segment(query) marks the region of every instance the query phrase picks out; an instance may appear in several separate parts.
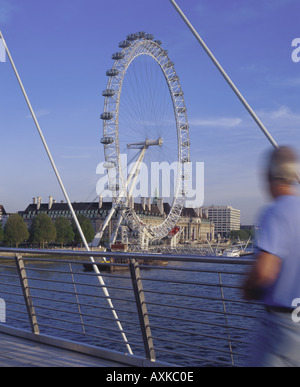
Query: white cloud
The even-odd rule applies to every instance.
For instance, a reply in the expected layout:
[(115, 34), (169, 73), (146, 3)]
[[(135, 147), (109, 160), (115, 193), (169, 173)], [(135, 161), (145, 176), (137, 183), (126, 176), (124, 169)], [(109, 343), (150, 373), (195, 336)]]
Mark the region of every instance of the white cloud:
[(201, 126), (207, 126), (221, 128), (219, 127), (228, 128), (236, 127), (242, 124), (242, 119), (237, 117), (219, 117), (221, 118), (217, 118), (197, 119), (193, 119), (189, 120), (189, 124), (194, 127)]
[(282, 79), (280, 77), (280, 79), (272, 77), (271, 79), (270, 77), (270, 83), (273, 85), (281, 87), (299, 87), (300, 85), (300, 77), (293, 77)]
[(272, 111), (261, 111), (259, 114), (260, 116), (269, 122), (276, 122), (280, 123), (284, 122), (287, 125), (299, 125), (300, 123), (300, 113), (296, 113), (292, 111), (289, 107), (283, 105)]
[(0, 23), (2, 24), (10, 22), (12, 14), (15, 10), (15, 7), (7, 0), (0, 0)]
[[(40, 109), (36, 111), (35, 110), (35, 114), (37, 118), (45, 116), (50, 114), (51, 112), (47, 109), (41, 108), (43, 109)], [(30, 118), (32, 117), (30, 113), (29, 115), (26, 116), (26, 118)]]
[(61, 158), (64, 159), (90, 159), (91, 157), (90, 155), (84, 154), (77, 154), (73, 155), (61, 155)]

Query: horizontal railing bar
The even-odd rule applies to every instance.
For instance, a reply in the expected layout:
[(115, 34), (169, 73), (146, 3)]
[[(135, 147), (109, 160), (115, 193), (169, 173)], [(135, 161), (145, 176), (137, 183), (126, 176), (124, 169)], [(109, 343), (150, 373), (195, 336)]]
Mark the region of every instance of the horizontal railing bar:
[[(193, 295), (182, 293), (164, 292), (161, 291), (149, 290), (146, 289), (144, 290), (145, 294), (157, 294), (165, 296), (165, 295), (179, 297), (188, 297), (192, 298), (199, 299), (199, 296), (195, 295)], [(216, 298), (216, 300), (222, 300), (222, 298)], [(221, 287), (219, 286), (218, 286), (216, 287)], [(202, 299), (204, 298), (203, 296)]]
[(193, 311), (197, 311), (209, 313), (225, 314), (228, 315), (242, 317), (256, 318), (256, 316), (241, 314), (231, 313), (222, 311), (218, 311), (209, 309), (205, 309), (197, 308), (187, 307), (176, 305), (164, 304), (160, 304), (148, 301), (147, 304), (149, 305), (153, 305), (168, 308), (166, 307), (183, 309)]
[[(201, 268), (197, 269), (196, 267), (188, 268), (183, 267), (163, 266), (154, 266), (156, 267), (151, 266), (151, 270), (153, 268), (159, 270), (176, 271), (185, 272), (206, 273), (213, 274), (234, 275), (243, 275), (241, 276), (247, 275), (247, 272), (243, 272), (227, 271), (222, 270), (221, 268), (213, 270), (214, 269), (203, 269)], [(139, 264), (140, 269), (141, 268), (148, 268), (149, 270), (149, 266)]]
[(76, 251), (54, 250), (46, 250), (18, 248), (0, 248), (0, 252), (36, 255), (47, 255), (70, 256), (74, 257), (79, 256), (89, 258), (89, 257), (112, 258), (123, 258), (139, 260), (150, 260), (155, 261), (167, 260), (171, 262), (173, 261), (176, 262), (184, 260), (186, 262), (203, 263), (228, 264), (230, 265), (237, 264), (244, 266), (251, 265), (253, 264), (253, 260), (247, 259), (238, 259), (210, 256), (201, 257), (192, 255), (182, 254), (178, 254), (170, 256), (169, 254), (154, 254), (134, 253), (107, 252), (93, 251)]
[[(15, 267), (13, 265), (11, 266), (5, 266), (4, 269), (9, 269), (7, 270), (0, 271), (0, 276), (18, 278), (17, 272)], [(12, 271), (14, 271), (17, 273), (15, 274), (9, 274), (7, 273)], [(0, 269), (2, 268), (3, 270), (3, 267), (0, 267)]]
[[(125, 323), (134, 325), (138, 325), (138, 323), (137, 322), (120, 319), (118, 319), (106, 317), (88, 314), (86, 313), (81, 313), (79, 314), (77, 310), (77, 312), (51, 308), (43, 306), (37, 304), (35, 307), (37, 309), (44, 309), (53, 311), (58, 312), (70, 314), (78, 316), (80, 315), (83, 317), (91, 317), (97, 319), (105, 320), (110, 321), (117, 321)], [(93, 327), (97, 327), (95, 326), (87, 324), (89, 323), (84, 323), (84, 325), (90, 326)], [(46, 318), (51, 318), (51, 316), (46, 316), (40, 315)], [(81, 325), (82, 325), (82, 323), (78, 323)], [(71, 320), (70, 323), (72, 323)], [(119, 331), (118, 329), (117, 333)], [(52, 318), (55, 319), (57, 318)], [(59, 320), (61, 319), (56, 319)]]
[[(1, 295), (5, 294), (14, 296), (19, 297), (23, 297), (23, 295), (21, 294), (11, 292), (5, 291), (1, 291), (0, 293)], [(9, 300), (9, 302), (13, 302), (15, 301)]]
[[(85, 304), (81, 306), (83, 306), (87, 308), (91, 308), (105, 310), (109, 310), (109, 311), (113, 310), (117, 310), (121, 312), (131, 313), (135, 313), (136, 315), (136, 311), (127, 310), (119, 308), (117, 309), (105, 306), (101, 306), (88, 304)], [(75, 305), (78, 306), (78, 303), (74, 301), (69, 301), (56, 299), (43, 297), (34, 295), (36, 296), (32, 297), (33, 299), (37, 300), (50, 301), (54, 302), (63, 303), (71, 305)], [(116, 321), (115, 317), (112, 321)]]
[[(9, 321), (7, 320), (12, 320), (24, 323), (27, 325), (29, 324), (28, 320), (24, 320), (13, 316), (7, 316), (6, 320)], [(18, 313), (20, 313), (19, 311)]]
[[(113, 328), (108, 328), (104, 326), (98, 326), (84, 322), (84, 324), (78, 323), (79, 325), (83, 325), (86, 327), (108, 330), (117, 333), (121, 331)], [(120, 319), (119, 321), (128, 324), (132, 324), (136, 326), (138, 326), (138, 323), (136, 323)], [(131, 331), (126, 332), (134, 336), (139, 336), (140, 338), (140, 333), (133, 332)], [(117, 321), (115, 320), (109, 319), (103, 318), (104, 320)], [(84, 314), (83, 317), (86, 317)], [(100, 318), (102, 317), (97, 317)]]
[[(7, 310), (6, 317), (9, 318), (10, 316), (8, 312), (10, 312), (18, 314), (27, 316), (27, 315), (26, 311), (19, 310), (15, 310), (17, 309), (7, 307), (6, 312)], [(12, 316), (11, 318), (13, 318)]]
[[(145, 293), (151, 294), (170, 295), (188, 297), (195, 298), (199, 300), (205, 300), (226, 302), (230, 303), (245, 304), (251, 304), (247, 301), (239, 300), (235, 299), (231, 299), (219, 297), (202, 296), (198, 296), (187, 294), (180, 294), (176, 293), (162, 292), (147, 290), (145, 290)], [(252, 302), (251, 305), (262, 306), (256, 302)]]
[[(33, 281), (42, 281), (46, 283), (56, 283), (63, 284), (74, 285), (74, 282), (70, 281), (63, 281), (48, 279), (46, 280), (39, 278), (27, 276), (27, 279)], [(114, 289), (130, 291), (132, 292), (132, 288), (118, 287), (110, 285), (98, 285), (97, 283), (97, 287), (105, 287), (108, 289)], [(79, 282), (75, 282), (76, 286), (84, 286), (95, 287), (95, 284), (91, 284)], [(63, 274), (71, 275), (71, 273), (70, 272), (66, 272)], [(77, 275), (77, 273), (73, 273), (73, 275)], [(45, 288), (45, 289), (49, 290), (46, 288)], [(42, 287), (41, 290), (43, 289)]]
[[(242, 287), (238, 286), (230, 285), (216, 283), (212, 283), (208, 282), (209, 283), (201, 282), (187, 282), (183, 281), (167, 280), (163, 280), (163, 282), (170, 283), (186, 285), (206, 286), (221, 288), (239, 289)], [(146, 278), (142, 277), (143, 281), (160, 282), (162, 281), (158, 279), (149, 278)]]
[[(225, 324), (221, 324), (210, 322), (201, 321), (197, 320), (185, 319), (177, 317), (172, 317), (172, 321), (181, 321), (186, 323), (189, 322), (189, 323), (205, 325), (212, 326), (220, 328), (228, 328), (236, 330), (251, 331), (253, 332), (254, 330), (247, 327), (239, 327), (231, 325)], [(148, 316), (151, 317), (156, 317), (166, 319), (170, 319), (170, 317), (168, 316), (160, 315), (149, 313), (148, 312)], [(169, 329), (167, 328), (161, 328), (164, 329)], [(159, 329), (160, 329), (160, 327), (156, 327)], [(228, 341), (228, 337), (226, 340)]]
[[(79, 332), (72, 330), (56, 326), (55, 327), (48, 325), (44, 323), (39, 322), (39, 326), (41, 326), (49, 328), (66, 332), (69, 332), (73, 334), (77, 334), (82, 336), (86, 336), (86, 334), (84, 334), (81, 332)], [(124, 344), (124, 341), (116, 339), (115, 339), (111, 337), (108, 338), (103, 336), (90, 334), (87, 336), (102, 339), (106, 341), (119, 343)]]
[(15, 257), (13, 256), (8, 256), (0, 255), (0, 263), (2, 259), (5, 260), (9, 260), (14, 261)]
[[(97, 277), (101, 276), (102, 277), (113, 278), (117, 278), (130, 280), (130, 277), (122, 276), (117, 276), (117, 275), (104, 272), (101, 272), (101, 274), (98, 274), (94, 272), (73, 272), (73, 275), (80, 276), (93, 276)], [(71, 272), (67, 270), (55, 270), (42, 268), (32, 267), (26, 267), (27, 272), (28, 271), (36, 271), (54, 273), (63, 274), (67, 274), (71, 275)], [(56, 261), (52, 261), (50, 262), (59, 263), (74, 264), (74, 262), (74, 261), (62, 261), (58, 260)], [(81, 262), (84, 263), (88, 263), (86, 262)], [(77, 262), (75, 262), (75, 263), (79, 263)]]
[[(171, 328), (166, 328), (153, 325), (150, 327), (154, 328), (171, 332), (178, 333), (186, 335), (195, 336), (199, 337), (212, 338), (217, 340), (221, 340), (225, 342), (229, 342), (228, 341), (232, 342), (245, 344), (245, 342), (241, 340), (231, 337), (230, 340), (226, 337), (217, 336), (215, 335), (211, 335), (189, 331), (185, 331), (183, 332), (177, 329)], [(228, 326), (224, 326), (223, 328), (227, 328), (229, 329), (232, 327)], [(164, 339), (160, 339), (172, 342), (174, 341), (172, 340)], [(183, 344), (186, 345), (193, 345), (191, 344)], [(194, 344), (192, 344), (196, 346), (198, 345)], [(155, 338), (154, 336), (153, 339)]]
[[(223, 302), (224, 301), (230, 303), (247, 304), (247, 305), (250, 303), (242, 300), (241, 300), (218, 297), (202, 296), (192, 296), (200, 300), (219, 301)], [(159, 294), (165, 295), (166, 294), (170, 294), (168, 293), (160, 292), (156, 292)], [(155, 293), (154, 291), (148, 291), (145, 291), (145, 293)], [(190, 297), (190, 295), (188, 294), (184, 294), (185, 297)], [(251, 304), (259, 306), (258, 305), (260, 304), (252, 302), (254, 303)], [(174, 293), (174, 295), (179, 295), (176, 293)]]
[[(170, 343), (176, 344), (184, 346), (187, 346), (199, 349), (211, 351), (221, 353), (229, 354), (231, 353), (229, 350), (221, 349), (210, 347), (199, 345), (192, 343), (186, 343), (181, 341), (175, 340), (170, 340), (160, 337), (158, 337), (152, 336), (152, 339), (155, 340), (164, 341)], [(232, 352), (233, 354), (240, 355), (238, 352)], [(213, 336), (211, 336), (211, 338), (216, 338)], [(227, 339), (227, 343), (229, 341), (228, 337)], [(230, 339), (231, 343), (233, 340)]]
[(229, 361), (227, 362), (217, 359), (213, 359), (205, 358), (201, 356), (197, 356), (185, 353), (181, 353), (165, 349), (158, 346), (155, 347), (157, 353), (159, 351), (181, 357), (182, 358), (191, 358), (195, 360), (212, 363), (222, 364), (228, 366), (232, 366), (232, 365)]
[(21, 289), (20, 288), (20, 284), (9, 283), (1, 282), (0, 281), (0, 285), (2, 285), (6, 287), (12, 287)]
[[(105, 300), (103, 299), (108, 299), (115, 300), (123, 302), (133, 303), (135, 302), (134, 300), (126, 299), (119, 298), (111, 296), (107, 296), (95, 295), (91, 294), (79, 293), (77, 292), (76, 294), (80, 296), (91, 297), (100, 299)], [(56, 290), (43, 288), (31, 287), (31, 289), (42, 291), (47, 291), (55, 293), (66, 294), (74, 296), (75, 294), (71, 292), (63, 290)], [(56, 299), (49, 299), (55, 301), (60, 302), (60, 300)], [(35, 296), (37, 295), (31, 297), (35, 298), (37, 298), (40, 296)], [(61, 302), (67, 302), (63, 300), (62, 300)], [(109, 309), (112, 310), (112, 308)]]
[[(95, 326), (84, 323), (76, 321), (71, 321), (67, 319), (60, 318), (47, 315), (47, 316), (41, 314), (40, 313), (39, 318), (44, 318), (48, 320), (51, 320), (61, 322), (68, 323), (72, 325), (74, 324), (75, 325), (82, 326), (82, 325), (91, 327), (95, 328), (94, 327), (98, 328)], [(108, 330), (116, 332), (120, 332), (120, 330), (116, 330), (112, 328), (108, 328), (101, 326), (99, 326), (98, 329), (101, 329)], [(118, 319), (114, 321), (122, 321)], [(121, 330), (121, 332), (126, 332), (123, 330)], [(107, 318), (102, 318), (105, 319)], [(99, 318), (101, 318), (100, 316)]]

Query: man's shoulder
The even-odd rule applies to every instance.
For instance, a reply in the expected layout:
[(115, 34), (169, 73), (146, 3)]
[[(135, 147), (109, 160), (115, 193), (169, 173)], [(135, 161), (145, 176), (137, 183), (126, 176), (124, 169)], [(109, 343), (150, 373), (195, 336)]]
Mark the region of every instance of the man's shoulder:
[(274, 219), (278, 218), (282, 220), (285, 218), (289, 219), (294, 218), (300, 218), (300, 196), (285, 195), (287, 196), (282, 196), (278, 198), (264, 209), (262, 213), (261, 220), (262, 221), (269, 218), (274, 218)]
[(300, 211), (300, 197), (295, 195), (286, 195), (279, 197), (274, 203), (274, 207), (273, 205), (274, 210), (278, 209), (279, 211), (282, 210), (286, 211), (289, 210)]

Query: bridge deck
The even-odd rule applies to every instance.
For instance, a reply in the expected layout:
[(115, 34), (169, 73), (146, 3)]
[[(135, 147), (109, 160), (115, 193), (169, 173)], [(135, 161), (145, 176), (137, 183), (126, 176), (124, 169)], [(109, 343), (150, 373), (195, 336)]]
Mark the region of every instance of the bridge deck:
[(48, 345), (36, 342), (26, 339), (5, 334), (0, 332), (0, 367), (121, 367), (125, 365), (119, 363), (95, 357), (77, 352)]

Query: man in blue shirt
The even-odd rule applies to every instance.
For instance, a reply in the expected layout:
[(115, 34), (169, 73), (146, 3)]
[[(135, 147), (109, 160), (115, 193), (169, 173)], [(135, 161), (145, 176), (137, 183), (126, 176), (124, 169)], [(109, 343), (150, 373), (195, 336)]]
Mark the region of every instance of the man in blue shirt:
[(261, 216), (257, 241), (256, 261), (244, 285), (244, 297), (248, 300), (259, 300), (265, 305), (266, 311), (259, 334), (260, 336), (253, 357), (251, 366), (300, 366), (300, 323), (295, 321), (293, 312), (300, 296), (300, 198), (297, 193), (296, 185), (299, 181), (298, 162), (295, 152), (287, 147), (280, 147), (271, 153), (267, 165), (267, 180), (268, 190), (274, 200)]

